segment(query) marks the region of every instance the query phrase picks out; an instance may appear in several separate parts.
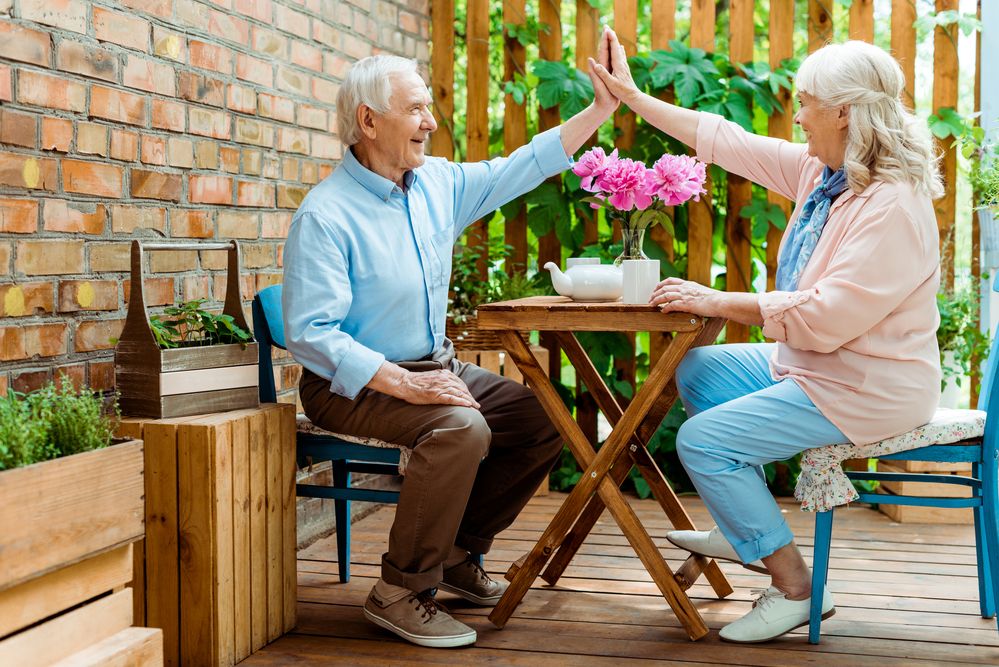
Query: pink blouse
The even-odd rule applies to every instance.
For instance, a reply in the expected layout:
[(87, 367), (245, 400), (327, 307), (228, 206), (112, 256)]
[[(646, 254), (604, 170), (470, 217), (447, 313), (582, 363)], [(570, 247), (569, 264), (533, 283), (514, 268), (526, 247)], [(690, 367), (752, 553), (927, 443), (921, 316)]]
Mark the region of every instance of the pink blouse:
[[(931, 199), (908, 184), (874, 181), (859, 195), (848, 189), (834, 201), (820, 240), (794, 292), (774, 291), (759, 295), (764, 335), (778, 342), (769, 364), (774, 380), (792, 377), (820, 411), (855, 444), (869, 443), (900, 434), (930, 421), (939, 400), (941, 373), (935, 332), (940, 321), (935, 301), (940, 279), (937, 224)], [(821, 178), (823, 164), (807, 154), (807, 146), (753, 134), (717, 115), (704, 113), (700, 117), (696, 146), (698, 158), (753, 181), (799, 203), (804, 201)], [(798, 216), (797, 208), (788, 224), (793, 225)]]

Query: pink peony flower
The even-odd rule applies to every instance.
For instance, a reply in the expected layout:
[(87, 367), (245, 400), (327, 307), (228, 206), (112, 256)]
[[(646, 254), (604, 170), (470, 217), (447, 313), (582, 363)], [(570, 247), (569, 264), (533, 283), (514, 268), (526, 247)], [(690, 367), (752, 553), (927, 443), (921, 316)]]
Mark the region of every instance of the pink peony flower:
[(594, 147), (583, 154), (572, 170), (574, 174), (581, 177), (581, 187), (588, 192), (599, 192), (599, 188), (594, 185), (594, 181), (599, 178), (606, 168), (618, 161), (618, 154), (617, 149), (613, 150), (610, 155), (606, 155), (602, 147)]
[(596, 181), (596, 186), (608, 195), (608, 201), (615, 208), (622, 211), (630, 211), (633, 207), (643, 211), (653, 203), (652, 195), (648, 190), (648, 168), (642, 163), (627, 158), (617, 160), (606, 166)]
[(706, 178), (705, 164), (688, 155), (676, 155), (664, 154), (649, 171), (649, 177), (647, 185), (647, 194), (659, 198), (667, 207), (681, 204), (692, 198), (699, 201), (699, 195), (705, 192), (704, 185)]

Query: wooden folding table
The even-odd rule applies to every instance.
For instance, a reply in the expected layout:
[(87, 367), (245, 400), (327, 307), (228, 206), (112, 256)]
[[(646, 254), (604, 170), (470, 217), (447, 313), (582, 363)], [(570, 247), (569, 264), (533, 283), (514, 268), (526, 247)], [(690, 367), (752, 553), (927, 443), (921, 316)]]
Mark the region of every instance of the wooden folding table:
[[(685, 592), (703, 572), (719, 597), (730, 595), (732, 588), (715, 562), (692, 555), (673, 573), (619, 488), (635, 465), (676, 530), (695, 530), (694, 524), (645, 447), (677, 397), (673, 374), (689, 348), (712, 343), (726, 322), (722, 319), (700, 317), (682, 313), (663, 314), (654, 306), (613, 303), (576, 303), (564, 297), (545, 296), (481, 305), (478, 309), (479, 328), (497, 330), (505, 350), (521, 370), (573, 454), (585, 471), (531, 552), (512, 565), (506, 576), (512, 583), (488, 618), (502, 629), (538, 575), (550, 584), (555, 584), (605, 508), (609, 510), (692, 640), (701, 639), (709, 630)], [(673, 338), (626, 410), (622, 410), (574, 334), (583, 331), (647, 332)], [(526, 344), (520, 332), (551, 331), (614, 430), (596, 453)]]

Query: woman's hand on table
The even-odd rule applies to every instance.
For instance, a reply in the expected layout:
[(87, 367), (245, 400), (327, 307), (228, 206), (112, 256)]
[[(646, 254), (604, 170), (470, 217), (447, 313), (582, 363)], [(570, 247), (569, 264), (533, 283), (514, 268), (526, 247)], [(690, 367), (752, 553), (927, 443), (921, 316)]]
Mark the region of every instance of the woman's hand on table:
[(762, 326), (763, 322), (757, 294), (742, 292), (726, 292), (713, 289), (696, 282), (671, 277), (659, 283), (652, 293), (650, 303), (659, 307), (662, 312), (683, 312), (705, 317), (721, 317), (744, 324)]

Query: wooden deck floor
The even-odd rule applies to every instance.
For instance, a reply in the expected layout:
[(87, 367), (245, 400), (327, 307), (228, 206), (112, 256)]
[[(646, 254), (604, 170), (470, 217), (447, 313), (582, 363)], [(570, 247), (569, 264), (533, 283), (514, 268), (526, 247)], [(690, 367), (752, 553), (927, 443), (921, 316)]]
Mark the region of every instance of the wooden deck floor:
[[(713, 632), (700, 642), (690, 642), (607, 513), (555, 589), (537, 585), (503, 631), (493, 627), (482, 610), (442, 593), (440, 597), (460, 619), (479, 631), (475, 647), (454, 650), (426, 649), (410, 645), (365, 621), (360, 608), (376, 578), (394, 509), (386, 506), (355, 525), (351, 582), (337, 583), (335, 538), (324, 539), (299, 553), (298, 628), (240, 664), (245, 665), (419, 664), (462, 665), (628, 665), (644, 662), (691, 665), (921, 665), (964, 664), (999, 665), (999, 634), (994, 621), (983, 620), (978, 612), (972, 527), (901, 525), (866, 507), (837, 511), (830, 583), (837, 605), (837, 615), (823, 624), (824, 637), (820, 646), (810, 646), (802, 630), (765, 645), (739, 646), (719, 641), (716, 630), (748, 611), (753, 589), (766, 587), (768, 579), (734, 565), (722, 564), (736, 591), (728, 600), (717, 600), (703, 579), (691, 589), (692, 598)], [(562, 495), (535, 498), (511, 528), (500, 535), (485, 564), (493, 576), (501, 576), (510, 562), (525, 553), (553, 515)], [(651, 501), (634, 502), (635, 508), (658, 544), (665, 544), (666, 521)], [(810, 553), (813, 515), (801, 513), (791, 501), (782, 504), (801, 545)], [(710, 525), (706, 511), (696, 498), (686, 501), (698, 525)], [(668, 546), (661, 550), (674, 569), (685, 554)]]

